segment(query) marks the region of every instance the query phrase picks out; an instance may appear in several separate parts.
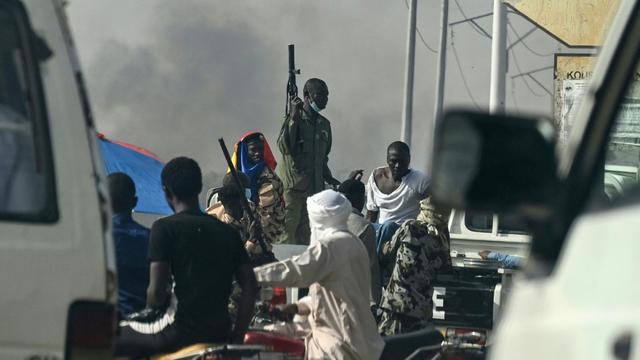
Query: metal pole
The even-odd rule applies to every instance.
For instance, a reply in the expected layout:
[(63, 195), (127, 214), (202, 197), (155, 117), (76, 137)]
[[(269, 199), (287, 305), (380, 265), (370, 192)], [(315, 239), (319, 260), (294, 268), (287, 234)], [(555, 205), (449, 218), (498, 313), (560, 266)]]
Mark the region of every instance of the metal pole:
[(401, 140), (411, 146), (412, 122), (413, 92), (414, 84), (415, 47), (417, 0), (411, 0), (409, 11), (409, 20), (407, 36), (407, 57), (405, 77), (405, 89), (403, 109), (402, 119)]
[(493, 15), (491, 62), (490, 102), (489, 107), (490, 113), (503, 113), (505, 109), (506, 62), (507, 60), (506, 45), (506, 7), (502, 0), (494, 0)]
[(442, 0), (441, 18), (440, 27), (440, 39), (437, 69), (436, 91), (435, 98), (435, 105), (431, 137), (433, 137), (435, 127), (442, 115), (445, 86), (446, 60), (446, 51), (448, 31), (448, 20), (449, 0)]

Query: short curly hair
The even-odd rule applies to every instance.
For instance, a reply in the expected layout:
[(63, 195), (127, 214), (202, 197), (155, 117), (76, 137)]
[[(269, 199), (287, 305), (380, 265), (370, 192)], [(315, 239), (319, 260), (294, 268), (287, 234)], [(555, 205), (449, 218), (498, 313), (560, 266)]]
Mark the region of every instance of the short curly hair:
[(183, 157), (177, 157), (168, 162), (164, 167), (161, 173), (161, 177), (162, 185), (170, 191), (175, 196), (180, 199), (196, 196), (202, 191), (202, 175), (201, 170), (197, 162), (191, 158)]
[(112, 210), (116, 213), (122, 213), (131, 212), (133, 206), (135, 202), (136, 192), (135, 184), (131, 177), (125, 173), (121, 172), (116, 172), (108, 175), (107, 180), (108, 188), (111, 199)]

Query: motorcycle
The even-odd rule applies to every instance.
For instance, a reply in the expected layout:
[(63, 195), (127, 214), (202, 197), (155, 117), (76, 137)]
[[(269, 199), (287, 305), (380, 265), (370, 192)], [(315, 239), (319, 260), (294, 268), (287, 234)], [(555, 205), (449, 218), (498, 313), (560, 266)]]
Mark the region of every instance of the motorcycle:
[[(227, 360), (234, 359), (299, 360), (304, 359), (305, 353), (304, 337), (307, 329), (294, 322), (291, 316), (285, 316), (277, 305), (287, 304), (284, 288), (262, 288), (259, 299), (256, 303), (255, 313), (242, 345), (201, 345), (195, 348), (185, 349), (168, 357), (157, 357), (152, 360)], [(434, 326), (430, 326), (423, 329), (409, 333), (384, 337), (385, 347), (379, 360), (396, 360), (400, 359), (415, 360), (421, 359), (434, 360), (482, 360), (486, 351), (486, 335), (478, 331), (461, 331), (450, 329), (443, 333)]]
[(281, 288), (275, 288), (265, 287), (261, 289), (259, 301), (256, 304), (256, 309), (255, 314), (249, 329), (245, 335), (244, 344), (249, 345), (265, 346), (274, 353), (286, 355), (286, 359), (304, 359), (305, 347), (303, 338), (306, 334), (300, 329), (296, 329), (295, 324), (288, 318), (281, 313), (277, 306), (282, 304), (286, 304), (286, 296), (285, 289)]
[[(277, 288), (262, 288), (260, 296), (261, 301), (256, 305), (256, 312), (250, 330), (245, 337), (245, 344), (266, 346), (276, 351), (287, 354), (293, 358), (304, 358), (304, 343), (302, 338), (306, 333), (306, 329), (289, 316), (284, 316), (278, 306), (286, 304), (285, 289)], [(449, 334), (446, 341), (442, 333), (432, 326), (413, 332), (399, 335), (384, 337), (385, 347), (379, 360), (417, 359), (446, 359), (450, 360), (465, 359), (451, 356), (460, 354), (459, 350), (463, 344), (467, 344), (469, 336), (475, 336), (476, 334), (469, 334), (464, 338), (452, 336), (456, 334)]]

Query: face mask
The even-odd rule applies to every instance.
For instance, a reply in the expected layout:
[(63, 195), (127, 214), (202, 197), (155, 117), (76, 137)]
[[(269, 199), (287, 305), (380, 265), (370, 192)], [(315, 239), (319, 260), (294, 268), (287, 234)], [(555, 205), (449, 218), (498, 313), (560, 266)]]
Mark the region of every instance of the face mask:
[(310, 104), (310, 106), (315, 112), (319, 113), (323, 110), (321, 109), (316, 105), (314, 101), (313, 100)]
[(251, 189), (247, 188), (245, 188), (245, 196), (247, 199), (251, 199), (251, 195), (252, 195)]

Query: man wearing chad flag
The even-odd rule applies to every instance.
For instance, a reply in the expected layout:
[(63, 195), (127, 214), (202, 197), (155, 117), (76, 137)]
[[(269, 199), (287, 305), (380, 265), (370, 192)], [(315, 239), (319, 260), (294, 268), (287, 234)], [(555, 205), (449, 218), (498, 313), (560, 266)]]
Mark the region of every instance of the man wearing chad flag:
[(274, 172), (277, 165), (275, 158), (263, 134), (256, 132), (249, 132), (242, 136), (234, 146), (232, 161), (237, 171), (244, 173), (249, 178), (250, 196), (251, 201), (256, 204), (265, 238), (269, 243), (278, 243), (284, 231), (284, 224), (285, 214), (284, 210), (283, 185), (281, 180)]

